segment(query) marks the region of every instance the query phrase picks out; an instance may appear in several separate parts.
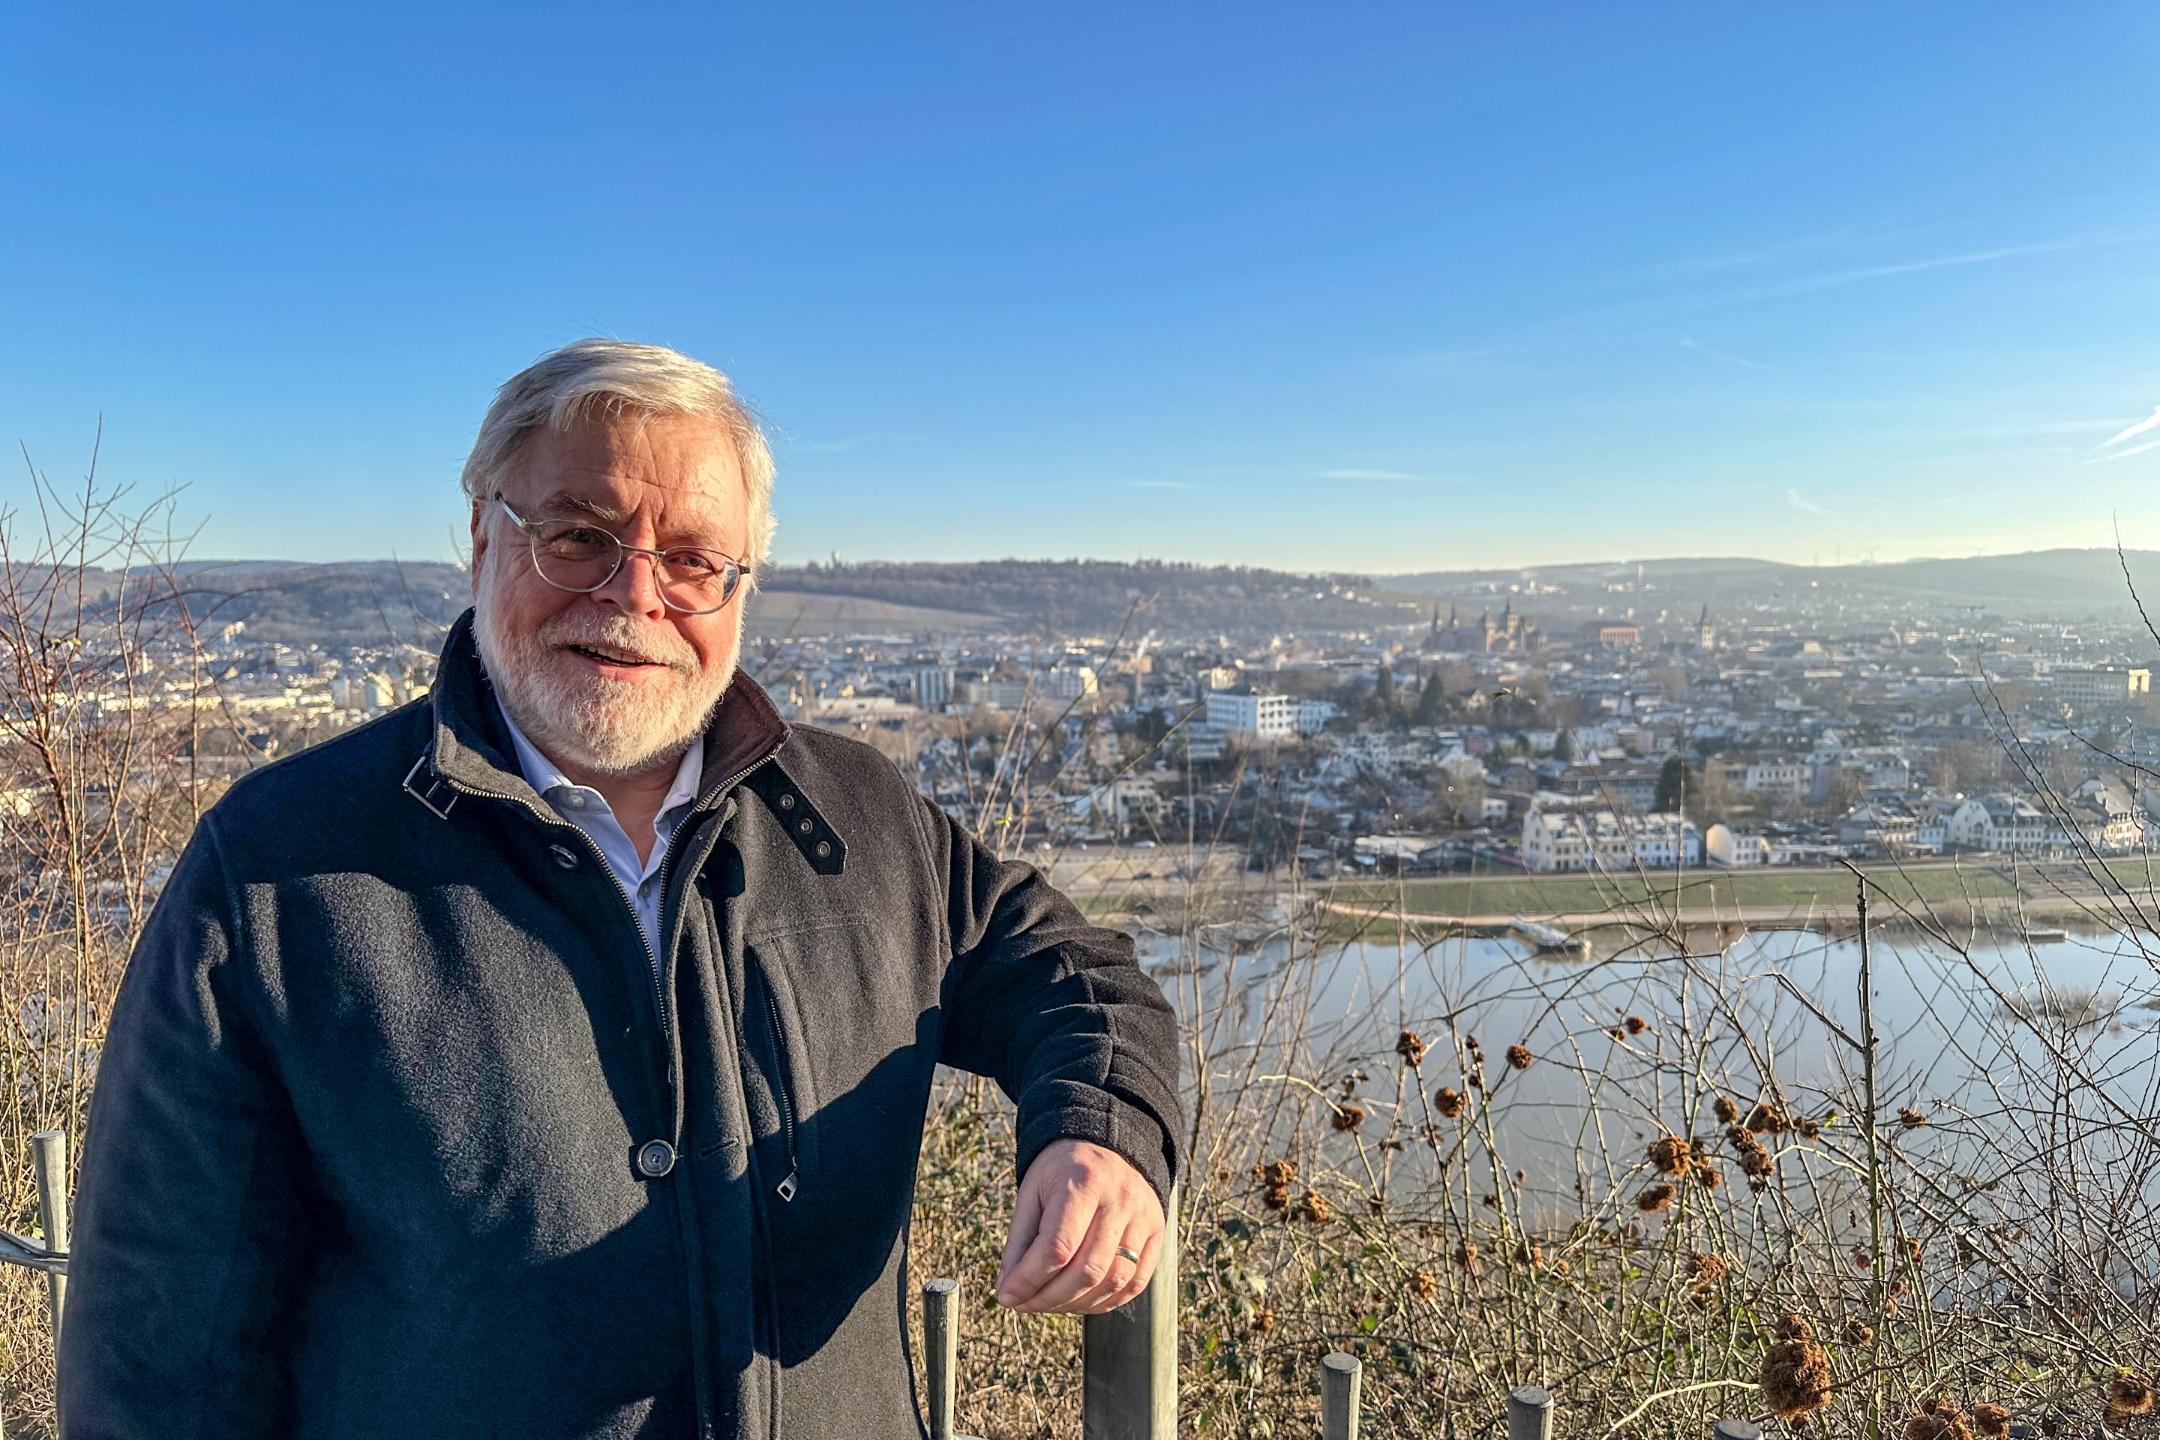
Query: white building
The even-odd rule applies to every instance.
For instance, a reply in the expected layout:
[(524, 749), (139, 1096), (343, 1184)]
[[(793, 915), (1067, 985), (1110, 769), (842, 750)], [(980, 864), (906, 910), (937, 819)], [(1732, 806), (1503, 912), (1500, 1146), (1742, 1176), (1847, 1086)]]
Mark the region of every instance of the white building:
[(2024, 855), (2049, 854), (2063, 847), (2068, 841), (2062, 830), (2047, 814), (2023, 798), (2006, 793), (1969, 798), (1951, 815), (1948, 825), (1948, 841), (1954, 846)]
[(2151, 695), (2151, 669), (2143, 667), (2066, 668), (2054, 669), (2051, 677), (2053, 690), (2058, 699), (2076, 709), (2147, 703)]
[(1226, 733), (1266, 742), (1289, 740), (1297, 734), (1298, 702), (1291, 696), (1240, 691), (1209, 691), (1207, 698), (1206, 722)]
[(1297, 704), (1296, 727), (1299, 734), (1307, 737), (1320, 733), (1328, 722), (1338, 714), (1338, 708), (1332, 701), (1316, 699), (1300, 699)]
[(1680, 864), (1700, 864), (1703, 854), (1702, 831), (1681, 815), (1666, 812), (1622, 816), (1607, 808), (1577, 806), (1564, 797), (1540, 793), (1524, 816), (1521, 852), (1526, 869), (1539, 873), (1677, 868)]

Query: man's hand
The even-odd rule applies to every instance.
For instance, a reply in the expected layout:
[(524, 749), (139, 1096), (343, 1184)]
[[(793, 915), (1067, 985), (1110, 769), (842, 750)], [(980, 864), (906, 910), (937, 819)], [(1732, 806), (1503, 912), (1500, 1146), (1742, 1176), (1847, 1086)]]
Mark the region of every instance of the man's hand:
[[(1140, 1173), (1116, 1152), (1090, 1142), (1068, 1139), (1054, 1142), (1040, 1153), (1023, 1178), (997, 1287), (998, 1300), (1011, 1308), (1029, 1312), (1103, 1314), (1140, 1295), (1156, 1265), (1165, 1224), (1161, 1203)], [(1118, 1253), (1121, 1247), (1140, 1256), (1137, 1262)]]

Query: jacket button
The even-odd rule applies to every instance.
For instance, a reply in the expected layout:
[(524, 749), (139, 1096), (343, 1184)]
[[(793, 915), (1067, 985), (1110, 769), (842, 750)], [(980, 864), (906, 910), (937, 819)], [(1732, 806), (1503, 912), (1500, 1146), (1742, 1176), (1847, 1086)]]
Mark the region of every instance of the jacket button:
[(669, 1142), (662, 1140), (652, 1140), (639, 1147), (636, 1158), (637, 1169), (644, 1177), (656, 1179), (667, 1175), (673, 1168), (676, 1158), (675, 1148)]
[(550, 854), (561, 869), (568, 870), (576, 870), (579, 865), (579, 857), (567, 847), (559, 844), (551, 844), (548, 848)]

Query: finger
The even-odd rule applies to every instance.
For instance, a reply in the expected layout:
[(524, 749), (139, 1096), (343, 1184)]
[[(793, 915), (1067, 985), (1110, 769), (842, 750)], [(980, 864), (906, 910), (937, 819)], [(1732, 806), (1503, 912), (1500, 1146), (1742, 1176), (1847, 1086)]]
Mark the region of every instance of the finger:
[(1002, 1298), (1019, 1260), (1036, 1237), (1042, 1214), (1042, 1203), (1039, 1188), (1023, 1184), (1016, 1203), (1006, 1244), (1003, 1251), (996, 1289)]
[(1119, 1256), (1119, 1265), (1130, 1267), (1124, 1274), (1123, 1283), (1102, 1303), (1098, 1312), (1117, 1309), (1129, 1303), (1145, 1291), (1154, 1272), (1161, 1243), (1162, 1231), (1160, 1226), (1150, 1226), (1147, 1217), (1140, 1217), (1128, 1230), (1122, 1245), (1138, 1252), (1141, 1258), (1135, 1263)]
[(1093, 1196), (1087, 1200), (1093, 1207), (1090, 1224), (1074, 1254), (1023, 1308), (1039, 1312), (1077, 1312), (1110, 1278), (1112, 1266), (1118, 1262), (1114, 1249), (1125, 1227), (1125, 1216), (1105, 1206), (1093, 1205)]
[(1094, 1216), (1095, 1204), (1093, 1197), (1078, 1194), (1062, 1183), (1041, 1200), (1042, 1209), (1035, 1236), (1015, 1266), (999, 1298), (1013, 1308), (1037, 1309), (1032, 1300), (1080, 1251)]

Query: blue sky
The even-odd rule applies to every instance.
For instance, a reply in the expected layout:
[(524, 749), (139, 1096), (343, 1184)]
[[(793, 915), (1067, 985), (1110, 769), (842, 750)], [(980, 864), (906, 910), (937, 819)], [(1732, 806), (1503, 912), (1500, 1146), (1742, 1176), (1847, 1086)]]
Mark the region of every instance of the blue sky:
[(79, 472), (102, 413), (104, 474), (150, 491), (179, 484), (201, 556), (449, 557), (464, 526), (454, 478), (492, 386), (544, 349), (591, 332), (672, 343), (730, 371), (776, 435), (780, 560), (1134, 555), (1374, 572), (1717, 552), (1828, 561), (2111, 543), (2159, 546), (2160, 427), (2121, 438), (2160, 406), (2160, 9), (2144, 4), (1959, 4), (829, 5), (18, 7), (0, 34), (0, 422), (56, 480)]

